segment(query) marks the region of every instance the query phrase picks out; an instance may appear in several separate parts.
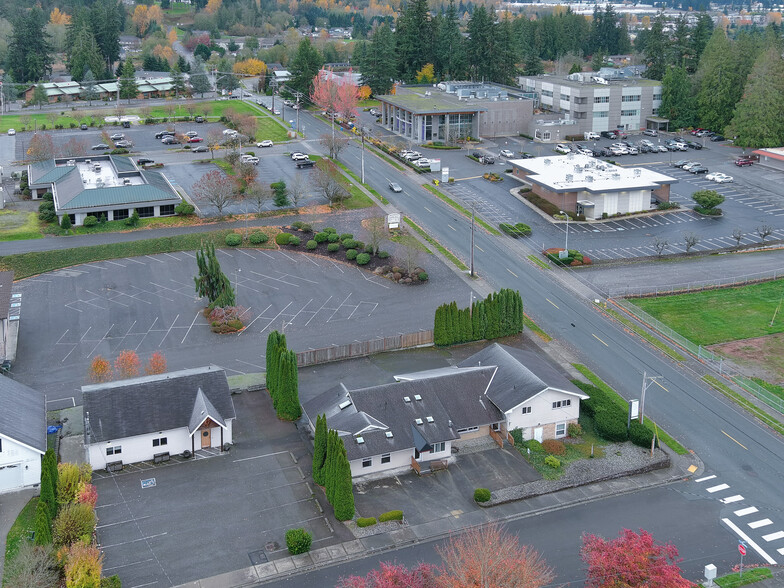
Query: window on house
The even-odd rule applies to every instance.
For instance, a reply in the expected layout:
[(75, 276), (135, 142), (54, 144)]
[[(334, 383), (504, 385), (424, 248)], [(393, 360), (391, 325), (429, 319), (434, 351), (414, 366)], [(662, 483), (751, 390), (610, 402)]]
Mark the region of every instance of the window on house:
[(146, 218), (153, 217), (154, 215), (154, 207), (140, 207), (135, 209), (138, 213), (140, 218)]
[(532, 410), (532, 407), (530, 406), (525, 406), (523, 407), (522, 408), (522, 414), (531, 414)]
[(381, 459), (381, 464), (390, 463), (391, 459), (391, 454), (387, 453), (388, 454), (382, 454)]
[(500, 424), (498, 423), (493, 423), (492, 426), (492, 430), (495, 431), (499, 431), (500, 429)]
[(563, 407), (570, 406), (571, 402), (570, 398), (565, 400), (559, 401), (557, 401), (552, 403), (553, 410), (554, 409), (555, 409)]
[(372, 466), (372, 458), (364, 458), (362, 462), (362, 466), (363, 468)]
[(439, 453), (445, 451), (445, 442), (441, 442), (439, 443), (434, 443), (432, 446), (432, 453)]
[(175, 205), (171, 204), (173, 205), (162, 205), (160, 208), (160, 216), (170, 216), (175, 214)]
[(165, 437), (161, 437), (163, 438), (153, 439), (152, 442), (153, 447), (156, 447), (163, 446), (167, 445), (167, 438)]
[(458, 429), (457, 433), (461, 434), (466, 433), (475, 432), (479, 430), (479, 426), (473, 426), (475, 427), (470, 427)]
[(107, 447), (106, 450), (106, 454), (107, 456), (120, 454), (122, 450), (121, 446), (115, 446), (111, 447)]
[(129, 217), (129, 213), (128, 209), (120, 209), (118, 210), (114, 210), (113, 213), (113, 220), (123, 220), (128, 218)]
[(543, 134), (543, 139), (544, 141), (548, 141), (551, 140), (551, 132), (549, 131), (544, 131)]
[(555, 434), (556, 438), (563, 437), (566, 435), (566, 423), (557, 423), (555, 429)]

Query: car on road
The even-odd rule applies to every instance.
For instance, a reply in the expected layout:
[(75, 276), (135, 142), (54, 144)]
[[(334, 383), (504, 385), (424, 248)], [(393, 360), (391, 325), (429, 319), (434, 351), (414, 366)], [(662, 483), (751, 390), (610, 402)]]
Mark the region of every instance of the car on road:
[(103, 150), (110, 149), (108, 145), (103, 143), (99, 143), (91, 147), (92, 150)]
[(136, 162), (138, 164), (137, 165), (141, 166), (155, 163), (154, 160), (147, 158), (138, 158)]
[(16, 133), (15, 129), (11, 128), (8, 131), (8, 135), (11, 136), (15, 135)]
[(287, 99), (282, 103), (286, 106), (288, 106), (290, 107), (294, 104), (292, 100)]
[(510, 158), (514, 157), (514, 153), (510, 150), (505, 149), (500, 152), (499, 156), (502, 157), (506, 158)]
[(753, 165), (754, 161), (751, 159), (746, 157), (742, 157), (735, 160), (735, 165), (740, 167)]
[(280, 110), (276, 108), (277, 109), (272, 110), (273, 114), (277, 116), (279, 116), (281, 115), (281, 111)]
[(254, 165), (258, 165), (259, 161), (259, 158), (255, 156), (249, 155), (242, 155), (240, 159), (241, 163), (249, 163)]
[(206, 152), (209, 151), (208, 147), (204, 145), (199, 145), (191, 150), (191, 152), (198, 153)]
[(178, 144), (181, 142), (174, 136), (166, 136), (161, 139), (162, 144), (169, 145)]
[(653, 129), (646, 129), (643, 131), (643, 135), (654, 137), (658, 137), (658, 131)]
[(272, 140), (263, 140), (263, 141), (256, 143), (256, 147), (263, 148), (269, 147), (273, 147), (274, 144)]
[(111, 134), (110, 138), (112, 141), (123, 140), (125, 137), (126, 136), (122, 133), (116, 133), (112, 135)]
[(118, 148), (130, 148), (134, 145), (131, 141), (127, 140), (121, 140), (119, 141), (115, 141), (115, 147)]
[(430, 160), (427, 158), (421, 158), (413, 162), (413, 166), (414, 165), (419, 168), (429, 168), (431, 164)]
[(192, 130), (185, 133), (185, 136), (190, 137), (195, 137), (199, 134), (197, 133), (199, 132)]
[(402, 187), (398, 184), (394, 182), (389, 182), (389, 189), (396, 193), (398, 193), (402, 192)]
[(698, 174), (706, 174), (710, 171), (705, 167), (701, 165), (697, 165), (697, 166), (690, 167), (688, 171), (693, 174), (697, 175)]
[(164, 130), (166, 131), (161, 131), (155, 134), (155, 138), (157, 139), (161, 139), (168, 136), (172, 137), (176, 135), (174, 131)]
[(196, 116), (194, 120), (197, 123), (204, 123), (205, 121), (204, 117), (202, 116)]
[(295, 152), (291, 154), (291, 159), (294, 161), (301, 161), (309, 159), (308, 155), (304, 154), (300, 152)]
[(555, 148), (553, 149), (558, 153), (563, 154), (567, 154), (571, 152), (571, 149), (568, 145), (564, 144), (557, 144)]
[(80, 126), (80, 130), (88, 130), (88, 125), (83, 123)]
[(189, 137), (187, 142), (190, 143), (198, 143), (203, 142), (203, 138), (196, 136), (192, 137)]

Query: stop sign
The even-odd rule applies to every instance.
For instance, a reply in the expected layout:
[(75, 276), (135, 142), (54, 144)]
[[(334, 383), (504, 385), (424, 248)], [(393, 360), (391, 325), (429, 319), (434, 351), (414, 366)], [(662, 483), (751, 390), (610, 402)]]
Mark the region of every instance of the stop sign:
[(740, 554), (740, 555), (745, 556), (746, 554), (746, 547), (742, 544), (738, 544), (738, 550)]

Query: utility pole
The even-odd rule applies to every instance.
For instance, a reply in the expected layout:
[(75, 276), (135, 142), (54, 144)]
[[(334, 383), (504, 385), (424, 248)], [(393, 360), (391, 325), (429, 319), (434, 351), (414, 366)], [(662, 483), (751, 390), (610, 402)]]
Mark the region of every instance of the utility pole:
[(272, 87), (272, 113), (274, 117), (275, 101), (275, 94), (277, 90), (278, 82), (277, 78), (273, 78), (270, 82), (270, 86)]
[(296, 99), (296, 130), (298, 134), (299, 132), (299, 112), (300, 108), (299, 106), (300, 100), (303, 96), (304, 94), (303, 93), (299, 91), (294, 91), (294, 95)]
[(471, 232), (471, 246), (470, 273), (471, 277), (474, 277), (474, 238), (475, 216), (475, 212), (474, 205), (472, 202)]
[(644, 414), (645, 396), (647, 388), (654, 382), (658, 384), (657, 380), (661, 379), (663, 376), (654, 376), (648, 377), (646, 371), (644, 371), (643, 376), (641, 396), (640, 403), (639, 419), (641, 424), (644, 424)]
[(360, 132), (362, 145), (361, 156), (361, 183), (365, 183), (365, 167), (364, 163), (365, 141), (365, 134), (364, 129), (360, 126)]

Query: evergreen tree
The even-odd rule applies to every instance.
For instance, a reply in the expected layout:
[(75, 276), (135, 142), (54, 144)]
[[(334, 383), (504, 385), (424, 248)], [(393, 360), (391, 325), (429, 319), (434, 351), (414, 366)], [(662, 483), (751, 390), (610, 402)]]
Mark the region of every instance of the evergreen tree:
[(266, 387), (271, 396), (274, 396), (274, 390), (275, 372), (277, 369), (277, 349), (280, 343), (281, 335), (276, 329), (275, 331), (270, 332), (267, 339), (265, 359), (266, 367)]
[(40, 83), (35, 86), (31, 100), (31, 103), (39, 106), (39, 110), (44, 104), (48, 104), (48, 98), (44, 85)]
[(465, 42), (460, 30), (458, 14), (453, 0), (451, 0), (444, 14), (438, 21), (437, 38), (434, 48), (436, 72), (441, 79), (448, 80), (453, 80), (462, 78), (466, 69)]
[(82, 98), (89, 101), (89, 105), (91, 105), (92, 100), (97, 99), (99, 95), (95, 89), (96, 79), (91, 69), (87, 69), (83, 76), (82, 83), (83, 90), (82, 93)]
[[(53, 449), (47, 449), (42, 462), (42, 468), (48, 468), (50, 473), (50, 478), (53, 492), (53, 496), (57, 496), (57, 491), (59, 475), (57, 463), (57, 457)], [(49, 514), (52, 519), (56, 516), (57, 512), (50, 511)]]
[(695, 79), (699, 89), (697, 93), (697, 107), (700, 119), (700, 124), (717, 132), (722, 133), (732, 118), (737, 101), (740, 97), (738, 91), (742, 92), (743, 84), (739, 77), (738, 64), (734, 57), (733, 48), (723, 29), (716, 29), (703, 53)]
[(681, 66), (668, 68), (662, 80), (662, 98), (659, 110), (659, 115), (669, 119), (671, 129), (692, 127), (696, 123), (695, 116), (694, 100), (691, 83), (685, 68)]
[(388, 94), (397, 75), (397, 67), (395, 51), (395, 37), (387, 25), (382, 24), (374, 32), (369, 42), (363, 44), (359, 64), (362, 78), (362, 85), (369, 85), (374, 95)]
[(301, 416), (301, 408), (298, 395), (298, 379), (296, 355), (294, 351), (279, 347), (279, 371), (280, 379), (277, 383), (279, 387), (278, 400), (276, 408), (278, 418), (291, 421), (296, 420)]
[(324, 487), (325, 481), (325, 468), (327, 453), (327, 439), (328, 433), (326, 415), (322, 414), (317, 417), (314, 441), (314, 452), (312, 466), (312, 473), (315, 483)]
[(191, 66), (185, 58), (181, 55), (179, 55), (176, 64), (180, 71), (184, 73), (191, 73)]
[(49, 515), (56, 515), (57, 511), (57, 507), (55, 490), (53, 486), (53, 482), (51, 477), (50, 468), (42, 468), (40, 495), (40, 502), (45, 503), (47, 507)]
[(541, 60), (538, 55), (531, 51), (525, 58), (524, 69), (524, 75), (529, 76), (535, 76), (539, 75), (544, 74), (544, 68)]
[(486, 71), (488, 60), (493, 57), (494, 35), (494, 24), (485, 6), (481, 3), (474, 11), (467, 25), (467, 29), (469, 36), (466, 46), (468, 72), (473, 80), (479, 80), (483, 78), (482, 74)]
[(728, 132), (735, 137), (735, 145), (746, 148), (775, 147), (784, 144), (784, 119), (781, 115), (784, 110), (784, 63), (778, 50), (771, 48), (758, 57), (746, 83), (743, 97), (738, 104)]
[(229, 280), (221, 270), (220, 265), (215, 254), (214, 244), (208, 243), (197, 250), (197, 265), (199, 272), (195, 279), (196, 291), (199, 296), (206, 296), (209, 303), (209, 308), (234, 306), (235, 302), (234, 291)]
[(99, 47), (88, 23), (85, 23), (75, 34), (72, 45), (68, 48), (67, 55), (67, 65), (72, 77), (75, 81), (83, 81), (86, 71), (101, 72), (105, 69), (103, 57)]
[(475, 340), (479, 340), (484, 339), (484, 332), (481, 323), (481, 318), (479, 310), (480, 302), (478, 301), (473, 303), (471, 307), (472, 329), (472, 333), (475, 339)]
[(702, 11), (698, 18), (696, 26), (692, 29), (690, 37), (691, 43), (691, 59), (688, 60), (686, 65), (688, 73), (694, 73), (697, 69), (701, 57), (713, 33), (714, 25), (711, 16)]
[(665, 34), (664, 30), (665, 18), (663, 12), (659, 12), (654, 19), (643, 49), (647, 68), (645, 75), (648, 79), (662, 80), (670, 56), (669, 54), (670, 44)]
[(34, 544), (40, 546), (48, 545), (52, 543), (52, 532), (51, 534), (52, 521), (47, 503), (40, 499), (36, 508), (36, 512), (34, 522)]
[(297, 90), (305, 93), (309, 96), (312, 90), (312, 83), (313, 79), (318, 73), (323, 65), (324, 61), (322, 56), (318, 49), (311, 44), (310, 39), (306, 37), (300, 43), (289, 68), (291, 77), (287, 85)]
[(444, 305), (442, 304), (436, 309), (434, 319), (434, 344), (438, 346), (445, 345), (445, 338), (444, 309)]
[(6, 55), (6, 72), (10, 72), (14, 80), (19, 83), (26, 82), (36, 82), (52, 71), (53, 55), (53, 49), (49, 41), (49, 36), (44, 27), (48, 23), (40, 6), (35, 6), (28, 10), (17, 10), (12, 33)]
[(334, 490), (333, 495), (334, 498), (332, 503), (336, 519), (343, 521), (352, 519), (355, 513), (355, 508), (350, 465), (348, 460), (344, 442), (338, 438), (338, 443), (336, 455)]
[(120, 51), (119, 37), (125, 25), (126, 10), (123, 3), (117, 0), (95, 0), (90, 9), (90, 19), (93, 34), (103, 57), (105, 67), (96, 71), (96, 75), (105, 70), (111, 72), (113, 64), (119, 59)]
[(170, 69), (172, 81), (175, 91), (175, 96), (179, 97), (180, 93), (184, 93), (186, 88), (185, 87), (184, 77), (177, 62)]
[(599, 49), (600, 50), (595, 51), (592, 57), (591, 66), (593, 72), (598, 72), (604, 65), (605, 60), (607, 55), (603, 50)]
[(573, 63), (568, 73), (568, 75), (569, 75), (582, 72), (582, 68), (581, 64), (577, 63)]
[(691, 30), (683, 12), (676, 21), (675, 28), (672, 36), (671, 51), (671, 62), (678, 66), (684, 67), (693, 60), (693, 47), (690, 35)]
[(60, 223), (61, 228), (66, 231), (70, 230), (72, 226), (72, 223), (69, 214), (63, 214), (63, 216)]
[(205, 69), (204, 63), (201, 58), (196, 57), (193, 68), (193, 72), (189, 79), (192, 91), (195, 94), (200, 94), (202, 98), (205, 92), (209, 92), (212, 88)]
[(138, 90), (135, 77), (135, 70), (131, 59), (129, 56), (123, 65), (122, 74), (119, 81), (119, 96), (123, 99), (127, 99), (129, 103), (131, 99), (135, 98), (138, 94)]
[(426, 63), (430, 62), (432, 54), (432, 45), (434, 34), (433, 23), (430, 17), (427, 0), (410, 0), (397, 21), (395, 35), (399, 74), (406, 81), (413, 81), (417, 73)]
[(327, 499), (330, 504), (334, 504), (335, 476), (335, 469), (337, 453), (337, 447), (336, 443), (340, 442), (337, 431), (330, 429), (328, 432), (327, 445), (327, 449), (325, 465), (325, 492)]

